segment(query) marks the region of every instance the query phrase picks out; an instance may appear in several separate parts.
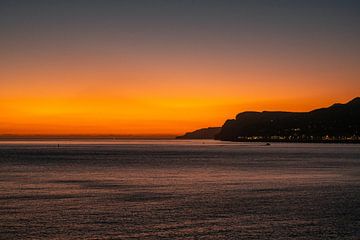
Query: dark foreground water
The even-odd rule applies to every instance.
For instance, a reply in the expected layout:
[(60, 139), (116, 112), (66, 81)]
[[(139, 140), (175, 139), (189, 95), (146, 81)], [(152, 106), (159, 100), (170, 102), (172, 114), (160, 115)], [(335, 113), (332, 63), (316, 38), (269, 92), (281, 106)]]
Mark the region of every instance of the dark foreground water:
[(245, 144), (208, 141), (172, 141), (75, 142), (61, 142), (59, 149), (56, 142), (44, 142), (0, 143), (0, 239), (305, 239), (360, 239), (360, 145), (284, 144), (273, 144), (267, 147), (260, 143)]

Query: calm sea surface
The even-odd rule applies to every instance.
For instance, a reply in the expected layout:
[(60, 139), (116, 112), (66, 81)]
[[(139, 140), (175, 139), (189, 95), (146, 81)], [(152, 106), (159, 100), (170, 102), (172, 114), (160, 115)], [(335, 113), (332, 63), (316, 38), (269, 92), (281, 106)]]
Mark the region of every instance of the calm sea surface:
[(183, 141), (171, 140), (151, 141), (126, 140), (120, 141), (48, 141), (0, 142), (0, 239), (305, 239), (360, 239), (360, 145), (322, 144), (273, 144), (266, 146), (261, 143), (228, 143), (213, 141)]

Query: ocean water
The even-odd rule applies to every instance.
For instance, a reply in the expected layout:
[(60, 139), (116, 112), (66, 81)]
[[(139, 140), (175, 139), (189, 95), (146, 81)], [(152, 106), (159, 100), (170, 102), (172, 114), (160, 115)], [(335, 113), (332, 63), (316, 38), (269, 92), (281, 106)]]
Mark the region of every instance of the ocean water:
[(69, 141), (34, 141), (0, 142), (0, 239), (305, 239), (360, 239), (360, 145), (324, 144), (294, 144), (274, 143), (269, 146), (259, 143), (227, 143), (215, 141), (158, 140), (86, 141)]

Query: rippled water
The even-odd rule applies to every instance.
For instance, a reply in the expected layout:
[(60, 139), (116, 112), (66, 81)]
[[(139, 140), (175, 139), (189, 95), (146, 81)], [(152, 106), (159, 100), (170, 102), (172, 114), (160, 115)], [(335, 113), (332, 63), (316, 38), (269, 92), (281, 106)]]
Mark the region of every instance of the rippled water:
[(0, 142), (0, 239), (360, 239), (360, 145), (284, 144), (273, 144), (269, 147), (259, 143), (244, 144), (209, 141), (128, 141), (91, 142), (87, 141), (21, 142)]

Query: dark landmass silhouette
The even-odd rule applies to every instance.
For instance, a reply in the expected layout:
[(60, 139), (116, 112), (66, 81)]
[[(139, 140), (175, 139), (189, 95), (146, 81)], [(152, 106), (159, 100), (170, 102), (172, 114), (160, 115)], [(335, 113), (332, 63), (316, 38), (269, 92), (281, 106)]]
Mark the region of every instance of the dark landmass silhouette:
[(341, 104), (337, 103), (327, 108), (318, 109), (308, 112), (271, 112), (267, 111), (261, 112), (244, 112), (237, 115), (235, 119), (227, 120), (222, 127), (220, 133), (215, 136), (215, 139), (227, 141), (273, 141), (296, 142), (360, 142), (360, 98), (358, 97), (345, 104)]
[[(280, 142), (329, 142), (360, 143), (360, 96), (345, 104), (336, 103), (329, 107), (318, 109), (308, 112), (280, 112), (274, 111), (252, 112), (247, 111), (238, 114), (235, 119), (231, 119), (226, 121), (221, 128), (207, 128), (188, 133), (177, 138), (182, 139), (200, 139), (211, 138), (226, 141), (241, 141)], [(219, 132), (212, 136), (217, 130)]]
[(175, 137), (178, 139), (214, 139), (216, 135), (220, 133), (221, 129), (221, 127), (210, 127), (206, 128), (203, 128), (198, 130), (192, 131), (194, 132), (189, 132), (181, 136)]

